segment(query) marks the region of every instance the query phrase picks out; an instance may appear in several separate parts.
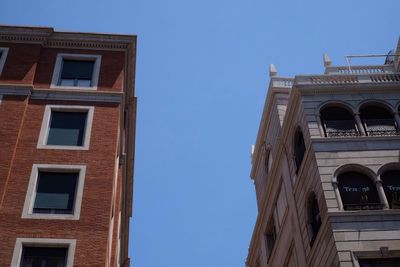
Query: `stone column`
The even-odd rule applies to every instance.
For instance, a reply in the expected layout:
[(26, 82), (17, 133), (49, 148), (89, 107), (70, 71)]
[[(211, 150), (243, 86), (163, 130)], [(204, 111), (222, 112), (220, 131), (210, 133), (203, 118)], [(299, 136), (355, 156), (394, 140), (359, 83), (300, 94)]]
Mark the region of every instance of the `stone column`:
[(378, 178), (375, 182), (378, 193), (380, 200), (380, 201), (383, 205), (384, 210), (385, 209), (389, 209), (389, 205), (384, 191), (380, 177), (378, 177)]
[(394, 114), (394, 118), (396, 122), (397, 126), (397, 131), (399, 131), (400, 129), (400, 117), (398, 112), (395, 112)]
[(354, 116), (357, 126), (359, 132), (361, 136), (366, 136), (366, 133), (361, 120), (359, 113), (355, 113)]
[(334, 181), (332, 182), (333, 186), (337, 201), (338, 205), (338, 209), (340, 210), (344, 210), (343, 203), (341, 199), (340, 193), (338, 188), (338, 184), (337, 181)]

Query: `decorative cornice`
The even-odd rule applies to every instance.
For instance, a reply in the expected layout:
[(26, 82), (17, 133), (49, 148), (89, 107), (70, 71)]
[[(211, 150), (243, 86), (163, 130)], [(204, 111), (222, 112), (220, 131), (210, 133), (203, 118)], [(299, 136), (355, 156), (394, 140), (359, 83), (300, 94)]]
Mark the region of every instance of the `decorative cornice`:
[(130, 49), (136, 46), (136, 35), (130, 35), (106, 34), (70, 32), (55, 32), (53, 28), (33, 27), (24, 27), (0, 26), (0, 42), (30, 43), (42, 45), (46, 47), (63, 48), (86, 49), (114, 50), (125, 51)]

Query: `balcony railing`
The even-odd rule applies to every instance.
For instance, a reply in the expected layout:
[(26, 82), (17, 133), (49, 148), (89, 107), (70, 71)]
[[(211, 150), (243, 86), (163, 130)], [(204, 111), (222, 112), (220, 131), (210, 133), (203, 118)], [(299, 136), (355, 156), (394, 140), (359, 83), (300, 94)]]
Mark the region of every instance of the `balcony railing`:
[(325, 74), (365, 74), (386, 73), (391, 73), (395, 72), (393, 65), (369, 65), (365, 66), (350, 66), (352, 67), (347, 66), (327, 67), (325, 70)]
[(388, 136), (399, 135), (400, 133), (396, 128), (395, 124), (393, 119), (389, 118), (390, 119), (363, 119), (367, 132), (368, 136)]
[(326, 137), (341, 137), (358, 136), (360, 135), (356, 129), (355, 125), (355, 121), (351, 120), (326, 120), (325, 122), (324, 120), (325, 126)]
[(362, 74), (340, 74), (318, 75), (300, 76), (296, 76), (295, 84), (298, 86), (308, 86), (315, 85), (313, 86), (330, 85), (363, 84), (368, 83), (396, 83), (400, 82), (400, 73), (376, 73), (366, 74)]
[(344, 209), (349, 211), (364, 210), (380, 210), (384, 208), (384, 205), (380, 203), (361, 203), (359, 204), (344, 204)]

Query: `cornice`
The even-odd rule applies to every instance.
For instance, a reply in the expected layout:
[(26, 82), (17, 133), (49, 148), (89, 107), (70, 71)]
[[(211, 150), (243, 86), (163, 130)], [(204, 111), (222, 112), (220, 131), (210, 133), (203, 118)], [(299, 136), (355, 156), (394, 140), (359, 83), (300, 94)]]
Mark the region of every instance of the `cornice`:
[(112, 50), (125, 51), (131, 49), (136, 46), (136, 35), (130, 35), (107, 34), (93, 33), (67, 32), (56, 32), (53, 28), (33, 27), (24, 27), (0, 26), (0, 42), (24, 43), (39, 44), (45, 47), (56, 48), (90, 49), (103, 50)]

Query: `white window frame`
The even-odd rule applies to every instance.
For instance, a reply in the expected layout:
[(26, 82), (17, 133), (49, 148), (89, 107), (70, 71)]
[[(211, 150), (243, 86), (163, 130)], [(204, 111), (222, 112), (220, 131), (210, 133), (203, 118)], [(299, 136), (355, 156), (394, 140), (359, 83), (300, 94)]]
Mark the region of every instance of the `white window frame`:
[[(46, 105), (39, 136), (37, 147), (39, 149), (55, 149), (78, 150), (88, 150), (90, 142), (91, 132), (93, 122), (94, 108), (93, 106), (89, 106), (55, 105)], [(50, 120), (52, 111), (71, 112), (87, 112), (87, 116), (86, 121), (83, 144), (82, 146), (55, 145), (47, 145), (47, 141), (50, 128)]]
[[(52, 80), (50, 88), (57, 89), (62, 89), (83, 90), (97, 90), (98, 83), (100, 70), (101, 60), (101, 55), (79, 54), (74, 54), (58, 53), (57, 56), (55, 65), (53, 73)], [(62, 64), (64, 59), (69, 60), (90, 61), (94, 61), (93, 73), (90, 87), (76, 86), (66, 86), (58, 85), (62, 69)]]
[[(47, 164), (33, 164), (27, 192), (21, 218), (28, 219), (48, 219), (71, 220), (79, 220), (80, 216), (84, 184), (86, 169), (86, 165), (69, 165)], [(35, 201), (38, 178), (39, 171), (43, 171), (71, 173), (78, 173), (78, 179), (75, 197), (73, 210), (73, 214), (53, 214), (37, 213), (33, 213), (33, 206)]]
[(8, 54), (9, 48), (5, 47), (0, 47), (1, 56), (0, 59), (0, 74), (1, 76), (2, 71), (6, 61)]
[(22, 254), (23, 246), (49, 247), (67, 248), (68, 252), (67, 253), (67, 258), (66, 267), (73, 267), (74, 258), (76, 245), (76, 239), (60, 239), (38, 238), (17, 238), (15, 245), (11, 265), (11, 267), (16, 267), (20, 266)]

